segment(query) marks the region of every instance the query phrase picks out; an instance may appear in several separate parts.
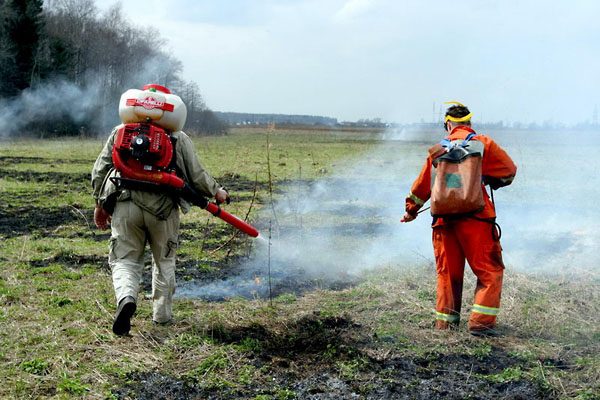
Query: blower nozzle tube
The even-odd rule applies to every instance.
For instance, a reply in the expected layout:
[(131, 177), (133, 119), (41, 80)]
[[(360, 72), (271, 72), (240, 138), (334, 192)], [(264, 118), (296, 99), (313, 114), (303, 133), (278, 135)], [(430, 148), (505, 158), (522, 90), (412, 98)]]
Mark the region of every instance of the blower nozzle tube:
[(252, 237), (258, 237), (259, 233), (257, 229), (235, 216), (224, 210), (216, 204), (209, 201), (204, 197), (195, 192), (188, 184), (184, 184), (184, 186), (181, 190), (181, 197), (195, 205), (200, 207), (246, 234)]
[(250, 225), (233, 215), (227, 212), (220, 207), (216, 203), (209, 202), (205, 209), (212, 214), (238, 229), (239, 230), (252, 237), (258, 237), (259, 233), (257, 229)]

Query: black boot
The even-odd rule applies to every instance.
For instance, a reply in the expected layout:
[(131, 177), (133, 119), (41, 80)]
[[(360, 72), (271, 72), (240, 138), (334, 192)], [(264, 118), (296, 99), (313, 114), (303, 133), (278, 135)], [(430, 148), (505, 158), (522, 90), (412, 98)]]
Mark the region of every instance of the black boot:
[(130, 320), (136, 310), (136, 304), (135, 299), (131, 296), (127, 296), (120, 301), (118, 307), (115, 319), (112, 328), (113, 332), (117, 335), (124, 335), (128, 334), (131, 326)]

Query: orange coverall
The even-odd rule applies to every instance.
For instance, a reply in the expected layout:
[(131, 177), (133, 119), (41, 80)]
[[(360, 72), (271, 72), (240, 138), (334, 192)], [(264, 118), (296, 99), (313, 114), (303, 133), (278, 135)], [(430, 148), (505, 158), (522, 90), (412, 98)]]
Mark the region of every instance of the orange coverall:
[[(457, 327), (460, 317), (465, 258), (477, 278), (473, 308), (468, 327), (472, 331), (479, 331), (495, 327), (499, 310), (504, 266), (501, 254), (501, 248), (494, 223), (495, 209), (482, 182), (482, 187), (485, 203), (484, 209), (471, 217), (445, 218), (434, 218), (432, 236), (437, 273), (436, 329), (445, 329), (452, 325)], [(482, 174), (485, 182), (496, 188), (510, 184), (515, 176), (517, 168), (507, 153), (490, 138), (484, 135), (476, 135), (471, 139), (484, 143), (484, 152), (482, 160)], [(432, 160), (428, 157), (406, 200), (406, 212), (414, 216), (431, 196)], [(452, 141), (465, 139), (469, 133), (474, 131), (466, 126), (457, 126), (446, 138)]]

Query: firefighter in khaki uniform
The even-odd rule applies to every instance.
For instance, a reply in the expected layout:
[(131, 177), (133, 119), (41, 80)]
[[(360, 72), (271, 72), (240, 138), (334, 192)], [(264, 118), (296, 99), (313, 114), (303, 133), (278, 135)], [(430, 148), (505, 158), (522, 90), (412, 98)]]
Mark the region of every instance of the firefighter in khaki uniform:
[[(152, 280), (153, 322), (161, 324), (172, 322), (172, 299), (175, 289), (175, 268), (179, 226), (179, 207), (185, 213), (189, 211), (190, 204), (167, 193), (153, 192), (124, 187), (117, 187), (113, 178), (121, 176), (113, 161), (113, 150), (117, 133), (125, 125), (118, 125), (111, 133), (93, 168), (92, 175), (93, 196), (96, 202), (94, 221), (99, 229), (108, 229), (109, 222), (112, 231), (109, 258), (117, 304), (117, 311), (113, 326), (113, 332), (118, 335), (126, 335), (130, 329), (130, 320), (136, 309), (136, 301), (144, 265), (144, 249), (147, 241), (152, 252)], [(193, 186), (198, 193), (207, 197), (214, 197), (219, 204), (228, 200), (228, 194), (203, 168), (195, 152), (193, 142), (181, 129), (185, 120), (185, 107), (178, 97), (179, 103), (172, 101), (179, 106), (156, 111), (163, 103), (155, 99), (171, 95), (168, 89), (157, 85), (146, 85), (138, 94), (142, 100), (137, 103), (122, 103), (119, 111), (123, 122), (149, 121), (147, 114), (152, 113), (152, 122), (160, 126), (163, 118), (165, 127), (170, 129), (170, 139), (175, 143), (173, 155), (178, 176)], [(172, 111), (177, 117), (174, 123), (162, 115)], [(137, 107), (139, 116), (132, 112)], [(150, 99), (145, 101), (144, 96)]]
[[(445, 128), (449, 133), (445, 140), (445, 144), (456, 143), (460, 144), (470, 142), (473, 146), (465, 146), (479, 149), (477, 155), (482, 155), (479, 168), (483, 179), (481, 183), (481, 207), (469, 214), (446, 215), (442, 217), (434, 217), (432, 234), (437, 273), (436, 329), (445, 329), (458, 326), (460, 318), (465, 257), (477, 279), (473, 308), (468, 325), (469, 332), (475, 335), (495, 335), (496, 318), (499, 312), (504, 265), (502, 259), (498, 232), (495, 222), (495, 208), (486, 191), (484, 184), (489, 184), (492, 190), (510, 184), (515, 176), (517, 168), (506, 152), (487, 136), (476, 134), (470, 127), (471, 114), (467, 107), (457, 103), (446, 111)], [(432, 176), (435, 180), (435, 162), (432, 148), (418, 178), (414, 183), (406, 200), (406, 211), (402, 222), (409, 222), (416, 218), (419, 210), (431, 196), (433, 213)]]

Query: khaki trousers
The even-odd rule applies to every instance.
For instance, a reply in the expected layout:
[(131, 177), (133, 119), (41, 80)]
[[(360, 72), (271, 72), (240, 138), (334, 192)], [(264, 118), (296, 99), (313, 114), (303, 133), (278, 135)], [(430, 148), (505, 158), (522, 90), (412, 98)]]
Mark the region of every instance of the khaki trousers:
[(179, 224), (179, 211), (175, 206), (166, 220), (162, 220), (139, 207), (132, 201), (117, 202), (112, 217), (111, 227), (112, 231), (109, 259), (117, 303), (127, 296), (132, 296), (136, 301), (144, 266), (144, 249), (147, 241), (152, 251), (152, 282), (153, 320), (162, 323), (170, 321), (172, 316), (172, 300), (175, 289), (175, 269)]

